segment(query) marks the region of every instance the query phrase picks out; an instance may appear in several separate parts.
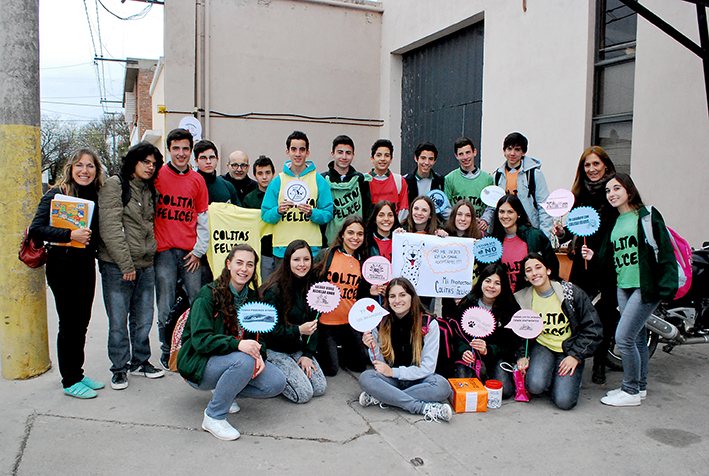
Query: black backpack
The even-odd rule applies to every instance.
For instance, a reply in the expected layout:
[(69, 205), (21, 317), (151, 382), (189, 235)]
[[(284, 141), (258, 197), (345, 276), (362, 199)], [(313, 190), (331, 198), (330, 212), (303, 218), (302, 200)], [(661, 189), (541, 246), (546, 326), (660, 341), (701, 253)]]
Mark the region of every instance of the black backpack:
[(455, 343), (459, 339), (467, 340), (464, 334), (459, 322), (453, 318), (439, 317), (435, 315), (427, 315), (428, 318), (424, 328), (427, 332), (431, 320), (435, 319), (438, 323), (440, 334), (440, 338), (439, 351), (436, 368), (436, 373), (446, 378), (453, 378), (455, 370), (455, 362), (454, 357), (457, 352)]

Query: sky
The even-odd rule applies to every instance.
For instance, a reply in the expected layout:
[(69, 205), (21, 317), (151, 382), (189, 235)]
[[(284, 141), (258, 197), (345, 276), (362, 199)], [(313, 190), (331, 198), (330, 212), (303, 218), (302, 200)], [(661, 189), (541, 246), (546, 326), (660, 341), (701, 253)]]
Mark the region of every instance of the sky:
[[(97, 69), (94, 65), (94, 55), (115, 59), (135, 58), (158, 59), (163, 55), (163, 6), (154, 4), (144, 18), (130, 21), (120, 20), (106, 11), (102, 5), (117, 15), (124, 18), (141, 12), (150, 5), (139, 1), (127, 0), (124, 4), (119, 0), (40, 0), (39, 11), (40, 46), (40, 89), (42, 115), (52, 116), (64, 121), (87, 121), (102, 117), (105, 111), (122, 113), (121, 103), (109, 103), (103, 108), (100, 101), (104, 94), (98, 87)], [(112, 101), (122, 101), (125, 63), (98, 61), (98, 66), (105, 81), (105, 98)], [(90, 29), (87, 11), (91, 22)]]

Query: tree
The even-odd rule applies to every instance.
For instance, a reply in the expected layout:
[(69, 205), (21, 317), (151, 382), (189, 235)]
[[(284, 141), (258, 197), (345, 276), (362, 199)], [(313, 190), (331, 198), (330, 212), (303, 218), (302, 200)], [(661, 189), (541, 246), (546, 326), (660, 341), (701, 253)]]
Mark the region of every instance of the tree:
[(65, 163), (76, 149), (85, 147), (95, 151), (110, 176), (120, 171), (121, 159), (130, 147), (129, 128), (122, 114), (114, 114), (83, 124), (71, 121), (64, 122), (59, 120), (57, 116), (43, 116), (41, 130), (42, 172), (48, 171), (50, 184), (56, 181)]

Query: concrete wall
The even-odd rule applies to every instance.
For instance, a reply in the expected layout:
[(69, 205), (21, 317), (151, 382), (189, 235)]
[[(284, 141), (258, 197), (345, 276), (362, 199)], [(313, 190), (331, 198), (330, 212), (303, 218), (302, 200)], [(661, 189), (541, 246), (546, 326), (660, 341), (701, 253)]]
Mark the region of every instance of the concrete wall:
[[(694, 246), (700, 246), (703, 241), (709, 241), (709, 213), (707, 187), (709, 152), (709, 117), (701, 59), (676, 41), (645, 20), (639, 18), (635, 81), (635, 94), (631, 172), (645, 203), (655, 205), (662, 212), (667, 224), (683, 236)], [(686, 2), (667, 2), (660, 0), (645, 0), (643, 4), (699, 45), (699, 39), (695, 6)]]
[[(213, 117), (209, 119), (209, 138), (216, 143), (223, 158), (236, 149), (244, 150), (254, 161), (261, 153), (270, 156), (280, 170), (285, 159), (285, 139), (294, 129), (305, 131), (311, 141), (311, 157), (319, 168), (324, 168), (330, 159), (331, 140), (339, 134), (349, 134), (356, 143), (356, 167), (361, 170), (370, 170), (369, 147), (380, 135), (380, 127), (347, 125), (321, 122), (291, 121), (287, 114), (326, 117), (334, 116), (367, 119), (379, 119), (379, 81), (381, 14), (376, 12), (304, 1), (265, 0), (208, 0), (209, 13), (209, 100), (211, 110), (233, 115), (260, 113), (276, 115), (267, 120)], [(193, 2), (169, 2), (165, 4), (166, 44), (165, 102), (169, 111), (192, 111), (195, 105), (195, 24), (199, 28), (202, 12), (197, 10)], [(168, 114), (168, 129), (176, 126), (185, 114)], [(173, 18), (184, 31), (170, 25)], [(219, 168), (225, 169), (226, 161), (222, 160)]]

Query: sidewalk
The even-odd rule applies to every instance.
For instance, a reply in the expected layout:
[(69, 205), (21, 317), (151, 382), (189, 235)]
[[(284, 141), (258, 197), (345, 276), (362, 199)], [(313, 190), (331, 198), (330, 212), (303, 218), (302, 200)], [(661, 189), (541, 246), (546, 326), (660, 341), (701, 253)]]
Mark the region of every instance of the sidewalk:
[[(86, 374), (107, 384), (96, 399), (83, 401), (63, 395), (57, 368), (29, 381), (0, 380), (0, 474), (12, 475), (219, 474), (287, 474), (296, 475), (383, 474), (480, 475), (503, 474), (547, 475), (578, 474), (590, 470), (597, 474), (706, 474), (709, 463), (709, 408), (709, 346), (678, 347), (671, 356), (659, 350), (651, 360), (648, 397), (639, 408), (611, 408), (598, 403), (607, 390), (618, 387), (623, 376), (618, 372), (609, 372), (607, 386), (591, 384), (589, 359), (578, 407), (569, 412), (558, 411), (546, 397), (527, 403), (504, 401), (502, 408), (484, 413), (455, 415), (450, 423), (425, 422), (420, 416), (393, 409), (363, 408), (356, 401), (360, 391), (356, 375), (341, 371), (336, 378), (329, 378), (327, 394), (301, 406), (280, 397), (268, 400), (238, 400), (242, 411), (227, 418), (243, 434), (238, 441), (222, 442), (201, 430), (202, 413), (212, 393), (193, 390), (174, 372), (156, 380), (130, 376), (127, 390), (112, 391), (106, 347), (107, 322), (99, 285), (87, 342)], [(57, 326), (53, 300), (48, 292), (51, 361), (56, 364), (55, 343)], [(153, 364), (158, 365), (159, 345), (155, 327), (152, 334)], [(411, 462), (417, 457), (424, 462), (418, 467)]]

